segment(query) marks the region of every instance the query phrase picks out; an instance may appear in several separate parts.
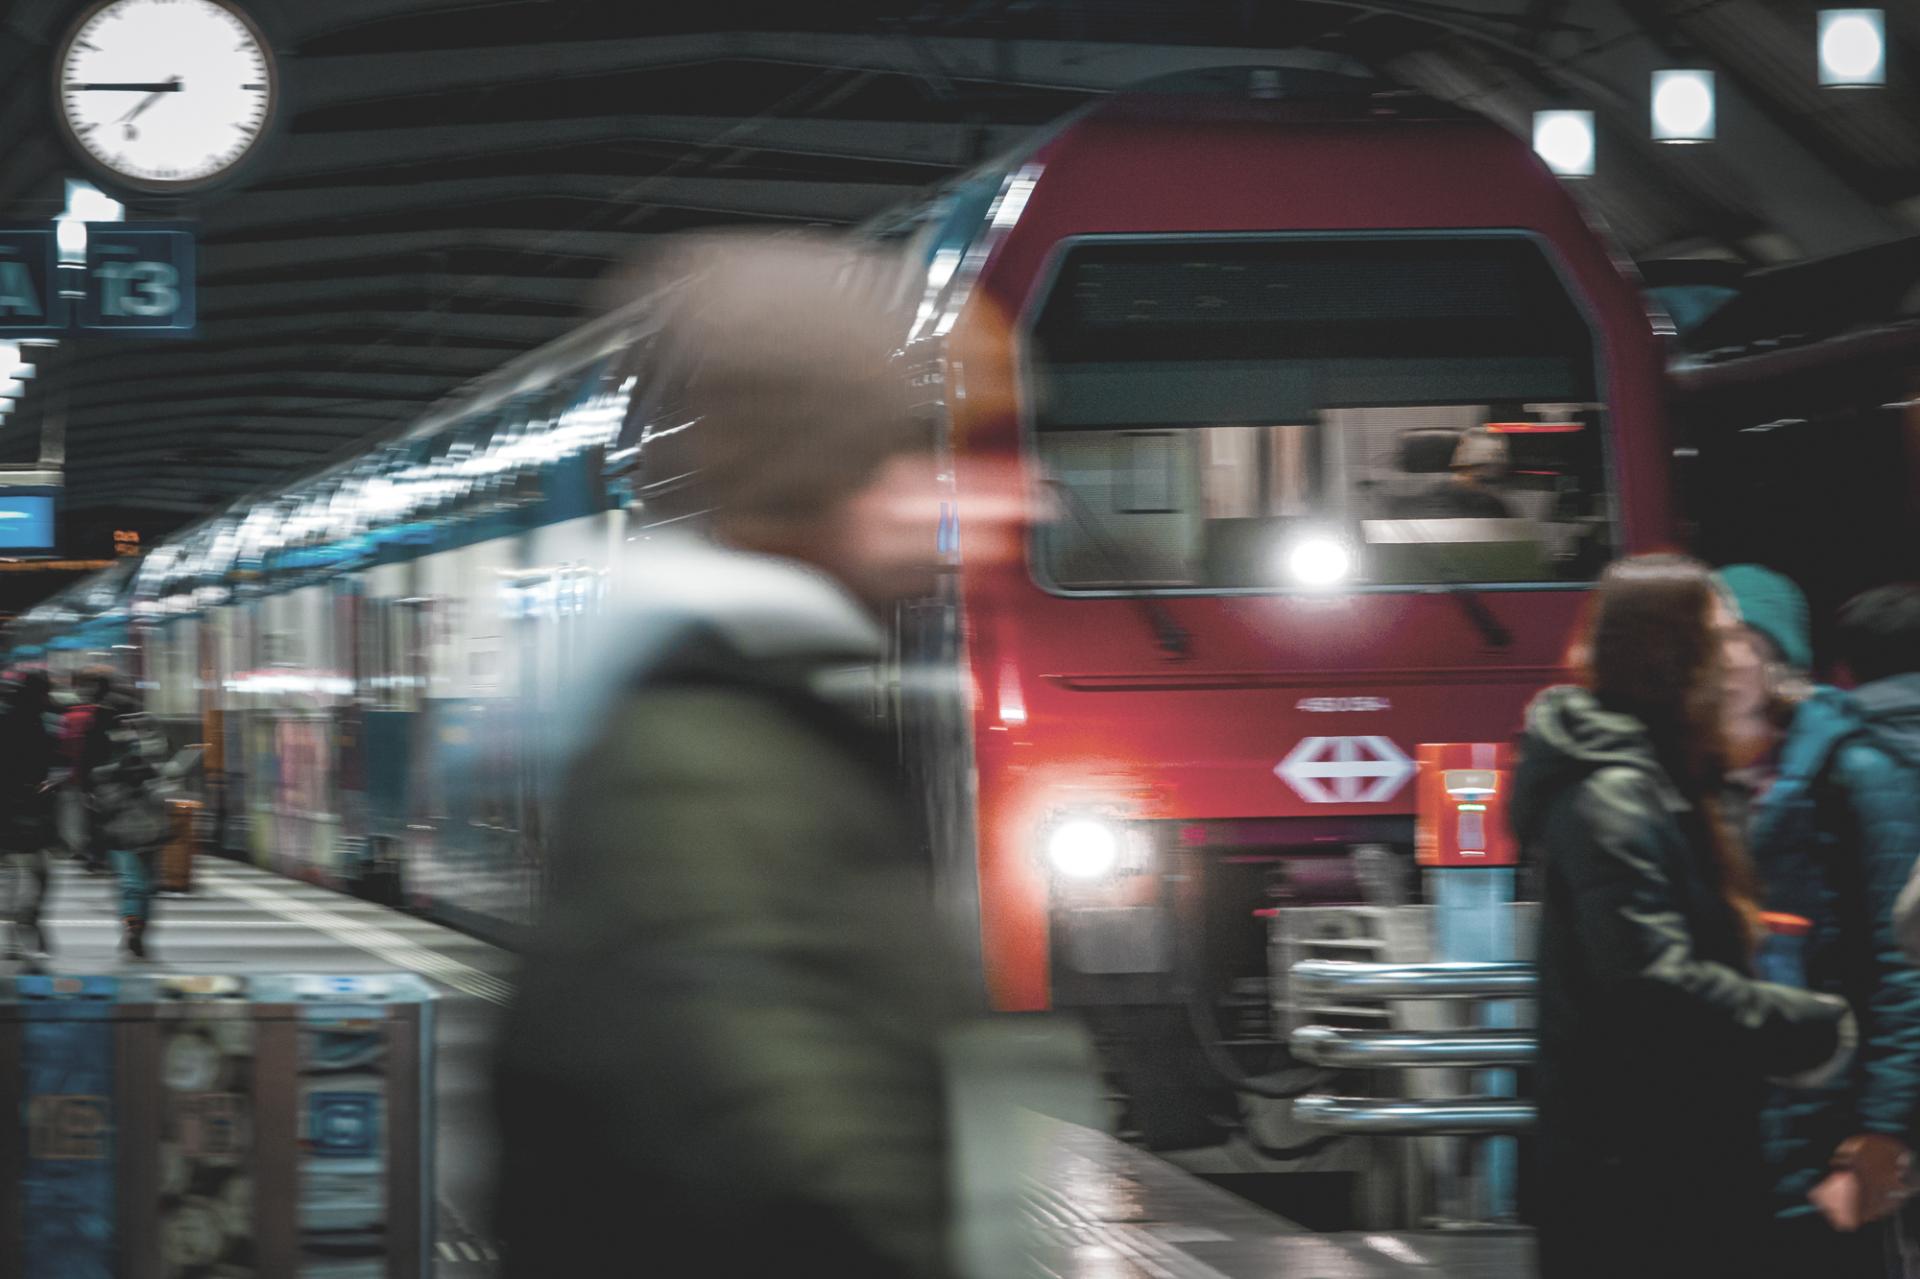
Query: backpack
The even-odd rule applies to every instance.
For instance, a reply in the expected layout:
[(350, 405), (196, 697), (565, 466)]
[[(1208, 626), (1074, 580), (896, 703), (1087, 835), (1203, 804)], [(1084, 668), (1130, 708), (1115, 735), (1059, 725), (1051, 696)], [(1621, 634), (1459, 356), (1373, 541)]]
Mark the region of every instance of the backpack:
[(1865, 731), (1857, 712), (1841, 691), (1821, 686), (1799, 713), (1825, 720), (1815, 732), (1791, 733), (1784, 745), (1775, 779), (1759, 802), (1748, 832), (1750, 849), (1766, 889), (1766, 908), (1801, 915), (1819, 923), (1844, 907), (1860, 907), (1862, 903), (1848, 900), (1863, 888), (1857, 868), (1850, 868), (1840, 853), (1847, 810), (1845, 799), (1837, 790), (1832, 767), (1843, 748)]
[(91, 770), (90, 798), (102, 843), (110, 849), (141, 851), (162, 845), (170, 829), (166, 801), (174, 789), (166, 767), (170, 750), (164, 735), (148, 714), (132, 713), (115, 716), (105, 729), (105, 759)]

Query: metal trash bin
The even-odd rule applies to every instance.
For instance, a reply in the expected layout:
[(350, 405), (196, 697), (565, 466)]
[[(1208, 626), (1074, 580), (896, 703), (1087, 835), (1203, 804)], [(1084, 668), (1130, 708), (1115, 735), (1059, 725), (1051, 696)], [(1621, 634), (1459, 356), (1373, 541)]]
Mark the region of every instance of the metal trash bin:
[(216, 1273), (227, 1279), (365, 1275), (411, 1279), (432, 1274), (434, 994), (413, 974), (337, 976), (221, 975), (202, 976), (22, 976), (0, 981), (0, 1198), (0, 1279), (157, 1279), (177, 1273)]

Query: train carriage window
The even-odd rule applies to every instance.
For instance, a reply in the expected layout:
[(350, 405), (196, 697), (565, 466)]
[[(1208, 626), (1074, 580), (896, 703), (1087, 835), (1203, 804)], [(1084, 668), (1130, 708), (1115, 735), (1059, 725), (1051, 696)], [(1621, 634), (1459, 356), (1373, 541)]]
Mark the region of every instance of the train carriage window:
[(1357, 549), (1354, 585), (1588, 582), (1611, 555), (1613, 538), (1595, 338), (1553, 267), (1533, 240), (1519, 235), (1081, 241), (1070, 250), (1032, 329), (1029, 357), (1037, 452), (1059, 498), (1057, 518), (1035, 538), (1040, 575), (1059, 589), (1269, 589), (1288, 586), (1284, 549), (1307, 529), (1330, 529)]

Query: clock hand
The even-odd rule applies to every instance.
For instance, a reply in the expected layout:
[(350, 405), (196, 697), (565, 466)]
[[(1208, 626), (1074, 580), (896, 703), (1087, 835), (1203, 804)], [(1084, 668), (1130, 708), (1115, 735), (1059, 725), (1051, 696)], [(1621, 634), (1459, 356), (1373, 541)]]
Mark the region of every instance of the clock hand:
[(132, 121), (159, 100), (164, 95), (159, 90), (150, 93), (128, 112), (122, 116), (119, 122), (130, 125)]
[(169, 81), (160, 82), (71, 83), (65, 86), (66, 91), (106, 91), (164, 93), (182, 91), (182, 81), (177, 77)]

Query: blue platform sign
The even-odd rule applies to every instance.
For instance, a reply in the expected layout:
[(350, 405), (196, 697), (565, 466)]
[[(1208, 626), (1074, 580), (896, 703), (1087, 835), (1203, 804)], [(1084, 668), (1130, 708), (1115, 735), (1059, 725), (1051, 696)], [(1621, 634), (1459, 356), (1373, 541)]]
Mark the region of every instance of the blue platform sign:
[(21, 493), (0, 488), (0, 552), (33, 551), (49, 551), (55, 547), (55, 496), (46, 492)]
[(64, 329), (68, 321), (66, 300), (59, 293), (56, 277), (57, 253), (54, 230), (50, 228), (0, 228), (0, 336), (45, 335)]
[(85, 329), (135, 332), (156, 335), (189, 333), (195, 326), (195, 239), (190, 230), (114, 223), (87, 224), (86, 282), (80, 308), (80, 325)]

